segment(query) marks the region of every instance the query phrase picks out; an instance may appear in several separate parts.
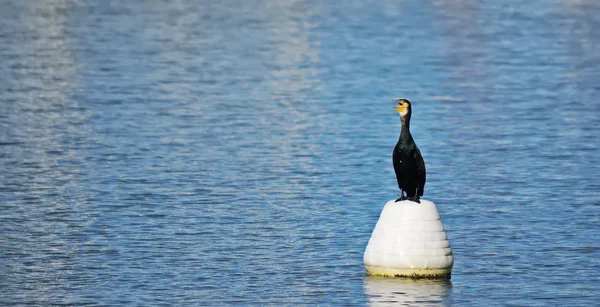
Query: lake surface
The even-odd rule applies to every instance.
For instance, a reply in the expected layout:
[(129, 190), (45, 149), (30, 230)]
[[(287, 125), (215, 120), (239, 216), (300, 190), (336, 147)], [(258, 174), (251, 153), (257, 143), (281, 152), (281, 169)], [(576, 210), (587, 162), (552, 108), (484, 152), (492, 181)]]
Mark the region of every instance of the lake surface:
[[(535, 305), (589, 306), (597, 304), (600, 297), (600, 6), (597, 1), (504, 2), (452, 1), (413, 2), (409, 1), (344, 1), (337, 4), (319, 1), (9, 1), (3, 1), (0, 20), (0, 305), (305, 305), (370, 305), (456, 306)], [(436, 202), (456, 257), (451, 282), (398, 280), (368, 277), (361, 262), (365, 248), (385, 201), (399, 197), (390, 156), (401, 129), (392, 98), (409, 98), (413, 103), (412, 133), (426, 161), (428, 177), (424, 198)]]

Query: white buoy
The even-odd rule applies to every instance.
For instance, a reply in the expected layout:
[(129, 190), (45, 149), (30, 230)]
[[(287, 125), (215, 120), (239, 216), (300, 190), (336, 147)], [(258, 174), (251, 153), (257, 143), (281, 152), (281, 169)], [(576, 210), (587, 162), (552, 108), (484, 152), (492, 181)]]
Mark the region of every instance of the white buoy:
[(369, 274), (393, 277), (432, 278), (449, 278), (454, 260), (453, 254), (438, 212), (434, 203), (421, 199), (419, 203), (408, 201), (395, 202), (394, 200), (387, 202), (376, 225), (364, 254), (364, 265)]

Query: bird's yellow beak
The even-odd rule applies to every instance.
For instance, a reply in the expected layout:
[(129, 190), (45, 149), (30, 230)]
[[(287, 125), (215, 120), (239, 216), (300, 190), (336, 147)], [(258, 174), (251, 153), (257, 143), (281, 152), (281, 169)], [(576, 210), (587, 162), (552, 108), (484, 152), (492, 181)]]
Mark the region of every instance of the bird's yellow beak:
[(396, 106), (395, 109), (399, 112), (403, 112), (405, 110), (406, 106), (404, 105), (399, 105), (401, 106)]

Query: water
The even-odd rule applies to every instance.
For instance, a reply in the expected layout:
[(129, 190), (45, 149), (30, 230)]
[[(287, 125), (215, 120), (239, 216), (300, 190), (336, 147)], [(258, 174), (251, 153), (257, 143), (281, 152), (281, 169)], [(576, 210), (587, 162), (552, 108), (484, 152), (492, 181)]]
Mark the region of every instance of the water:
[[(600, 52), (600, 5), (593, 1), (510, 2), (436, 1), (432, 3), (343, 1), (338, 4), (309, 1), (202, 1), (12, 1), (3, 2), (0, 18), (0, 305), (249, 305), (390, 305), (394, 304), (480, 306), (507, 305), (595, 305), (600, 297), (600, 138)], [(390, 155), (399, 133), (399, 121), (391, 98), (406, 97), (413, 102), (412, 133), (427, 163), (428, 178), (424, 197), (437, 203), (456, 257), (451, 282), (390, 280), (366, 276), (361, 257), (385, 201), (398, 197)]]

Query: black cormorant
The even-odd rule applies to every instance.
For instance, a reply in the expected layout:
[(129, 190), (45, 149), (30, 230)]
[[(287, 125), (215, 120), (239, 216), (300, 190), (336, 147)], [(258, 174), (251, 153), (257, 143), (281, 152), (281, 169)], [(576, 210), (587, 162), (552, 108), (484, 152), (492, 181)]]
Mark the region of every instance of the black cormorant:
[(401, 131), (399, 139), (393, 151), (393, 163), (398, 185), (401, 191), (401, 197), (395, 201), (409, 200), (420, 203), (419, 198), (424, 194), (424, 187), (426, 180), (426, 173), (425, 164), (420, 152), (413, 139), (410, 132), (411, 104), (408, 100), (404, 99), (395, 100), (398, 104), (396, 109), (400, 115), (401, 121)]

